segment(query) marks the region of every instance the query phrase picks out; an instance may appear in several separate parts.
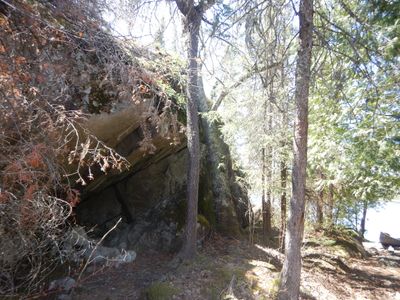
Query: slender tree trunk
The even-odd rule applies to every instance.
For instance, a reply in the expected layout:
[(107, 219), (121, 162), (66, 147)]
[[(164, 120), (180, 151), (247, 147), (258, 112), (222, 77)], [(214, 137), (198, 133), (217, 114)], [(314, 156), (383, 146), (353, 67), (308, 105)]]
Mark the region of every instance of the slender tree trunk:
[[(321, 190), (318, 191), (318, 195), (316, 203), (317, 221), (317, 228), (321, 228), (323, 227), (324, 215), (323, 211), (324, 197), (324, 191), (322, 187)], [(324, 176), (321, 170), (319, 170), (319, 176), (322, 181), (324, 178)]]
[(294, 156), (292, 182), (292, 198), (290, 204), (290, 215), (288, 223), (288, 227), (285, 257), (278, 294), (278, 300), (295, 300), (299, 299), (301, 271), (301, 247), (304, 229), (305, 191), (306, 176), (307, 156), (308, 113), (308, 102), (310, 79), (313, 25), (313, 0), (300, 0), (299, 18), (300, 22), (300, 44), (297, 61), (296, 72), (295, 102), (296, 106), (296, 114), (295, 119), (293, 152)]
[(354, 230), (358, 231), (357, 230), (359, 225), (358, 220), (358, 214), (359, 216), (358, 212), (359, 206), (358, 208), (358, 203), (355, 203), (354, 206), (354, 214), (353, 212), (354, 216)]
[(184, 244), (180, 254), (183, 259), (192, 259), (196, 254), (197, 232), (196, 233), (197, 224), (198, 202), (199, 177), (200, 161), (199, 126), (199, 119), (198, 115), (199, 99), (198, 57), (199, 34), (202, 17), (204, 13), (215, 1), (200, 1), (196, 6), (194, 0), (174, 0), (184, 17), (184, 25), (188, 35), (187, 53), (188, 59), (188, 74), (187, 95), (188, 99), (187, 106), (187, 144), (189, 155), (189, 162), (187, 180), (187, 214)]
[(266, 150), (264, 146), (262, 149), (262, 174), (261, 178), (262, 184), (262, 218), (263, 234), (263, 238), (264, 242), (266, 242), (268, 233), (267, 222), (268, 222), (267, 217), (267, 213), (266, 192)]
[[(272, 235), (272, 218), (271, 191), (269, 187), (267, 189), (267, 195), (266, 200), (267, 198), (265, 209), (265, 222), (266, 236), (267, 242), (271, 239)], [(269, 169), (268, 174), (270, 171)]]
[[(271, 167), (271, 147), (267, 146), (262, 149), (262, 206), (263, 228), (263, 236), (265, 243), (271, 238), (272, 230), (271, 220), (272, 216), (271, 209), (271, 186), (270, 188), (272, 176)], [(267, 117), (269, 125), (271, 116), (266, 116), (266, 109), (265, 107), (264, 116), (264, 120), (265, 122)], [(268, 128), (269, 132), (265, 130), (264, 134), (270, 134), (270, 130)]]
[(198, 74), (198, 65), (197, 61), (199, 37), (199, 32), (201, 21), (201, 15), (194, 8), (180, 7), (177, 0), (178, 6), (185, 17), (185, 25), (188, 35), (187, 53), (188, 57), (188, 77), (187, 94), (188, 98), (187, 107), (187, 144), (189, 155), (189, 164), (187, 178), (187, 214), (184, 244), (180, 254), (183, 259), (192, 259), (196, 254), (197, 233), (196, 231), (197, 223), (198, 201), (199, 174), (200, 160), (199, 134), (198, 105), (199, 101)]
[[(272, 149), (271, 145), (268, 145), (268, 155), (266, 158), (266, 175), (267, 183), (266, 212), (266, 222), (267, 238), (271, 240), (272, 234), (272, 193), (271, 189), (272, 181)], [(271, 100), (268, 104), (268, 134), (271, 135), (272, 133), (272, 105)], [(273, 95), (271, 94), (273, 93), (272, 82), (271, 81), (270, 95), (270, 99)]]
[(189, 61), (188, 74), (188, 83), (187, 92), (188, 96), (187, 111), (187, 143), (189, 155), (189, 162), (187, 186), (187, 219), (185, 231), (185, 242), (182, 254), (183, 258), (190, 259), (196, 255), (196, 248), (197, 236), (196, 231), (197, 223), (198, 201), (199, 172), (200, 164), (199, 132), (198, 109), (198, 97), (199, 93), (198, 86), (198, 65), (197, 61), (199, 34), (199, 28), (201, 19), (197, 20), (193, 20), (189, 29), (188, 57)]
[[(286, 229), (287, 209), (287, 176), (288, 178), (287, 169), (287, 154), (285, 149), (288, 144), (286, 136), (287, 129), (288, 123), (288, 105), (284, 104), (282, 114), (282, 126), (284, 134), (280, 143), (281, 150), (280, 165), (280, 173), (281, 189), (280, 210), (281, 214), (280, 239), (279, 247), (281, 252), (284, 253), (285, 251)], [(284, 63), (282, 63), (280, 67), (281, 77), (280, 87), (283, 91), (285, 88), (285, 74)]]
[[(285, 159), (282, 158), (280, 165), (280, 169), (281, 171), (280, 175), (281, 185), (281, 197), (280, 201), (281, 219), (280, 243), (280, 248), (283, 253), (285, 250), (285, 243), (286, 221), (286, 201), (287, 195), (286, 197), (287, 176), (287, 167)], [(283, 147), (285, 146), (283, 142)]]
[[(267, 221), (268, 223), (267, 214), (266, 192), (266, 145), (263, 145), (262, 151), (261, 156), (262, 154), (262, 174), (261, 179), (262, 183), (262, 216), (263, 236), (263, 240), (266, 244), (267, 241), (269, 232), (268, 233), (268, 228)], [(267, 104), (266, 100), (264, 100), (263, 107), (263, 135), (267, 134), (266, 124), (267, 122)]]
[[(262, 188), (263, 224), (263, 231), (264, 241), (268, 242), (272, 235), (272, 228), (271, 221), (272, 217), (271, 206), (271, 200), (272, 164), (272, 149), (271, 145), (267, 145), (263, 147), (262, 152), (263, 169), (262, 172)], [(268, 103), (266, 100), (264, 103), (264, 114), (263, 118), (264, 124), (264, 135), (271, 135), (272, 129), (272, 108), (273, 86), (273, 82), (274, 81), (270, 80), (268, 88)], [(272, 73), (269, 69), (267, 78), (272, 78)]]
[(323, 190), (322, 190), (318, 192), (318, 196), (316, 204), (317, 212), (317, 228), (322, 228), (323, 226), (324, 215), (323, 212), (323, 198), (324, 194)]
[(333, 188), (333, 184), (330, 184), (328, 188), (328, 204), (326, 217), (328, 226), (333, 226), (334, 224), (334, 216), (333, 212), (334, 208), (334, 197)]
[(363, 239), (366, 231), (366, 217), (367, 213), (368, 205), (367, 201), (364, 201), (363, 204), (363, 209), (361, 222), (360, 227), (360, 234)]

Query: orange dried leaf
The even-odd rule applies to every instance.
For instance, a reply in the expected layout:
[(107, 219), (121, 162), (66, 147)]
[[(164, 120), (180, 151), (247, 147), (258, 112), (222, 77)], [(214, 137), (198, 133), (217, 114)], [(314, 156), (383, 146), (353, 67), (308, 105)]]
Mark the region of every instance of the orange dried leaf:
[(38, 190), (39, 188), (37, 184), (33, 184), (29, 185), (24, 194), (23, 199), (25, 200), (29, 200), (29, 201), (33, 200), (34, 195)]
[(43, 166), (44, 165), (43, 162), (42, 158), (40, 154), (36, 152), (32, 152), (26, 159), (26, 163), (31, 167), (37, 169)]
[(26, 62), (26, 58), (22, 56), (18, 56), (14, 58), (15, 63), (18, 64), (25, 64)]
[(8, 202), (9, 200), (9, 196), (5, 193), (1, 193), (0, 191), (0, 204), (4, 204)]
[(13, 92), (14, 96), (17, 97), (21, 97), (21, 95), (22, 95), (20, 90), (15, 88), (14, 87)]
[(5, 27), (9, 25), (8, 19), (6, 17), (0, 16), (0, 25), (1, 27)]

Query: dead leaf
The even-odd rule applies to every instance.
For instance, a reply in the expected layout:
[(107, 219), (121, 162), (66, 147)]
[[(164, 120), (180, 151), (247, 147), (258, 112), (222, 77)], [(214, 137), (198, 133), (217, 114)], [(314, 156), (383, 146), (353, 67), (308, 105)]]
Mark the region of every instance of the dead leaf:
[(90, 140), (88, 137), (86, 141), (84, 144), (81, 144), (82, 148), (82, 151), (80, 155), (80, 160), (83, 160), (87, 154), (89, 150), (90, 144)]

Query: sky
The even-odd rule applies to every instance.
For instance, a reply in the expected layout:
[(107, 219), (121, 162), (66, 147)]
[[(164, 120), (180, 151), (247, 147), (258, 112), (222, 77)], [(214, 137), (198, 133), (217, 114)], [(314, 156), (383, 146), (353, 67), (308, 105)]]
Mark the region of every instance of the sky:
[(389, 202), (381, 208), (374, 209), (367, 211), (367, 216), (366, 227), (367, 231), (365, 235), (366, 239), (371, 241), (378, 242), (380, 232), (385, 232), (396, 238), (400, 238), (400, 198), (397, 198), (395, 201)]

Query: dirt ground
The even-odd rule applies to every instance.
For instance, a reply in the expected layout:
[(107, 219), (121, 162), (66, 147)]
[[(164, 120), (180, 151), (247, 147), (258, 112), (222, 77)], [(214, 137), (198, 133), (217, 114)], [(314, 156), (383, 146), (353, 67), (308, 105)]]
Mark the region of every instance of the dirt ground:
[[(89, 275), (84, 276), (71, 296), (72, 299), (82, 300), (91, 299), (105, 300), (124, 299), (147, 299), (151, 300), (166, 299), (272, 299), (279, 284), (279, 272), (283, 256), (275, 250), (241, 241), (215, 236), (203, 246), (195, 260), (189, 263), (177, 262), (172, 255), (149, 252), (140, 254), (133, 263), (111, 268), (101, 269)], [(301, 299), (365, 299), (400, 300), (400, 254), (386, 251), (377, 251), (371, 256), (365, 259), (333, 255), (321, 247), (314, 249), (304, 249), (309, 254), (304, 256), (301, 289)]]

